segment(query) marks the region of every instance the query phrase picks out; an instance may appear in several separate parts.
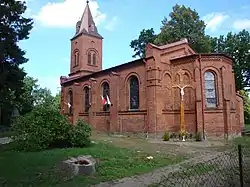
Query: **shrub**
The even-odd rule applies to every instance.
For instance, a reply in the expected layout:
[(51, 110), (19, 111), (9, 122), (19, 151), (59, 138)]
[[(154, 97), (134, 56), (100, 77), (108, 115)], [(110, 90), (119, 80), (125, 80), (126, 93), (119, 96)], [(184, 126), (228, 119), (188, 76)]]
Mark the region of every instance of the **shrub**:
[(177, 136), (175, 132), (173, 132), (172, 134), (171, 132), (170, 138), (176, 138)]
[(91, 129), (87, 123), (86, 123), (82, 120), (78, 120), (76, 124), (70, 129), (69, 136), (69, 140), (72, 146), (75, 147), (81, 147), (88, 146), (90, 143)]
[(165, 132), (163, 137), (163, 141), (169, 141), (170, 137), (169, 138), (169, 133), (167, 132)]
[(195, 137), (196, 141), (202, 141), (202, 136), (201, 132), (197, 132)]
[(59, 145), (64, 147), (68, 145), (69, 134), (70, 126), (68, 123), (67, 119), (56, 110), (52, 107), (43, 105), (38, 105), (40, 106), (35, 107), (32, 111), (18, 118), (13, 125), (13, 129), (15, 133), (14, 139), (16, 142), (18, 147), (28, 151), (31, 151), (45, 149), (51, 147), (56, 147)]

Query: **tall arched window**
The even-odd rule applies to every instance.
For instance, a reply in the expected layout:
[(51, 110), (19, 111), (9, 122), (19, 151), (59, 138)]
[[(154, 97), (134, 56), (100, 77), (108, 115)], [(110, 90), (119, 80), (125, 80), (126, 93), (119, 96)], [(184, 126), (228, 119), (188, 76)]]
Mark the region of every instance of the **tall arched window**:
[(79, 57), (80, 59), (79, 55), (79, 51), (77, 49), (74, 53), (74, 66), (78, 66), (79, 64), (79, 59), (80, 61)]
[(84, 89), (84, 111), (87, 112), (89, 111), (90, 101), (89, 97), (90, 95), (89, 96), (90, 92), (89, 94), (90, 90), (88, 86), (85, 86)]
[(129, 86), (130, 92), (129, 91), (130, 95), (129, 93), (130, 99), (130, 109), (139, 109), (139, 82), (137, 77), (133, 75), (132, 75), (129, 80)]
[[(107, 101), (107, 96), (110, 97), (110, 93), (109, 84), (106, 82), (104, 82), (102, 86), (103, 90), (103, 96)], [(109, 111), (109, 108), (110, 106), (106, 104), (106, 105), (103, 106), (103, 111)]]
[(89, 51), (88, 56), (88, 63), (90, 66), (91, 62), (91, 53)]
[(68, 101), (67, 106), (68, 104), (67, 108), (68, 106), (68, 112), (69, 114), (73, 114), (73, 93), (71, 89), (68, 93)]
[(206, 106), (208, 108), (213, 108), (217, 106), (217, 102), (216, 89), (216, 83), (215, 74), (213, 72), (209, 71), (208, 71), (206, 72), (205, 72), (204, 76), (205, 86), (205, 90)]
[(97, 54), (93, 53), (93, 65), (96, 65), (96, 55)]

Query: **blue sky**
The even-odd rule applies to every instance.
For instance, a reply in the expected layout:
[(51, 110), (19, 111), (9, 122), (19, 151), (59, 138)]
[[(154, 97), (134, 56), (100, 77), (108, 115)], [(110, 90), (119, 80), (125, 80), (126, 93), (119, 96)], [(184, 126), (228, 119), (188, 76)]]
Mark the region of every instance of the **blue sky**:
[[(171, 12), (172, 8), (176, 3), (188, 6), (197, 11), (202, 19), (207, 23), (207, 34), (215, 36), (226, 33), (230, 31), (237, 32), (243, 29), (250, 30), (250, 4), (249, 0), (215, 0), (206, 1), (198, 0), (159, 0), (155, 1), (143, 0), (92, 0), (89, 4), (100, 34), (104, 37), (103, 46), (103, 67), (104, 69), (127, 62), (132, 60), (133, 51), (129, 46), (131, 40), (136, 39), (142, 29), (153, 28), (158, 34), (161, 24), (161, 20)], [(52, 91), (53, 95), (59, 91), (59, 79), (61, 75), (68, 75), (70, 62), (70, 38), (75, 34), (75, 23), (81, 16), (85, 8), (86, 0), (27, 0), (28, 9), (24, 16), (33, 17), (35, 23), (29, 39), (20, 43), (20, 46), (27, 52), (25, 57), (29, 58), (29, 62), (23, 65), (28, 75), (38, 79), (41, 86), (49, 88)]]

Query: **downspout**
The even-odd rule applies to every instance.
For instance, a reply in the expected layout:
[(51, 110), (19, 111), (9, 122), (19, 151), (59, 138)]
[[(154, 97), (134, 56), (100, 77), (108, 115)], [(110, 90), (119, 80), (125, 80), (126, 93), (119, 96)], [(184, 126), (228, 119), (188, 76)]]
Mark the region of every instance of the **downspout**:
[(199, 59), (198, 57), (200, 69), (200, 78), (201, 92), (202, 107), (202, 126), (203, 136), (203, 140), (205, 140), (205, 125), (204, 118), (205, 120), (204, 109), (204, 102), (203, 87), (203, 81), (202, 76), (203, 78), (202, 74), (201, 61), (201, 56), (199, 53)]
[(147, 120), (146, 125), (146, 139), (148, 139), (149, 129), (149, 107), (147, 95), (147, 84), (148, 76), (147, 72), (146, 61), (144, 57), (143, 59), (144, 64), (145, 62), (145, 72), (146, 76), (145, 74), (146, 80), (145, 84), (146, 82), (145, 89), (146, 89), (145, 92), (146, 102), (147, 112), (146, 116), (147, 114), (146, 122)]

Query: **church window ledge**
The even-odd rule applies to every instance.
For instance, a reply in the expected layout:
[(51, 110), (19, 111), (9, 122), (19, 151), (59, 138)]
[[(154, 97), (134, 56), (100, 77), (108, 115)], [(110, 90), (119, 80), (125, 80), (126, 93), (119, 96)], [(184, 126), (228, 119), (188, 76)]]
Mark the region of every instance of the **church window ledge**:
[(223, 112), (223, 109), (213, 108), (207, 108), (203, 111), (205, 111), (205, 113), (219, 113)]
[(137, 109), (139, 110), (132, 110), (134, 111), (129, 110), (123, 111), (118, 111), (118, 115), (146, 115), (147, 111), (145, 110), (141, 110)]
[(80, 111), (79, 116), (89, 116), (89, 113), (87, 112), (81, 112)]
[(89, 64), (86, 65), (93, 67), (99, 67), (97, 65)]
[(96, 116), (109, 116), (110, 114), (110, 112), (108, 111), (103, 111), (101, 112), (96, 112)]

